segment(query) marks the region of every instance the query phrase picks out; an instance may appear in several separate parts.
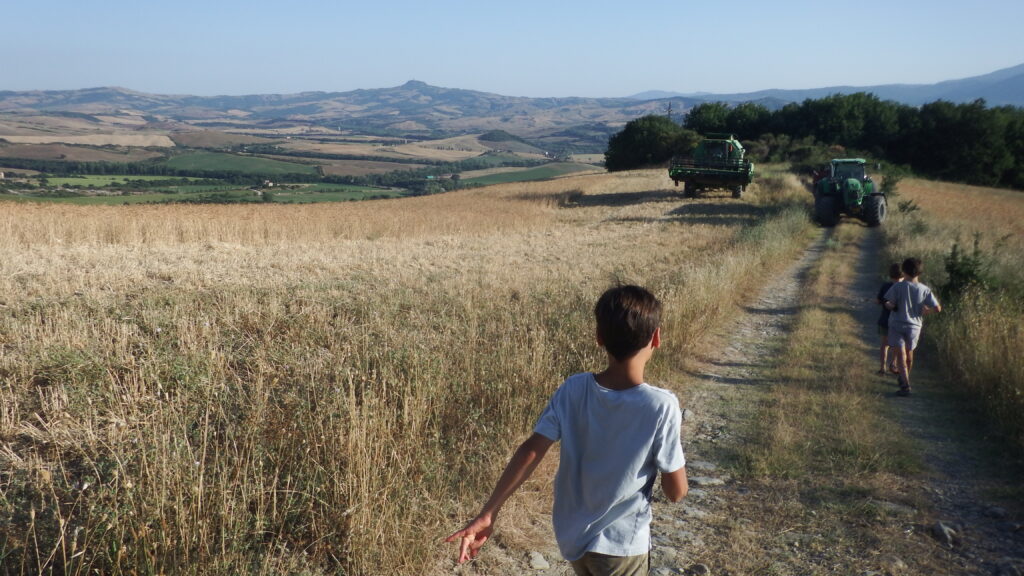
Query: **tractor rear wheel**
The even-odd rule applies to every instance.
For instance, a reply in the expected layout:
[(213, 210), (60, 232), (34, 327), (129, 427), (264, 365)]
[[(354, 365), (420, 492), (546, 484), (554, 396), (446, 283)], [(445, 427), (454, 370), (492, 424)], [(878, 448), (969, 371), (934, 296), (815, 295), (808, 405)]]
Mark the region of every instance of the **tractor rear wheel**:
[(744, 189), (743, 185), (738, 185), (732, 188), (732, 197), (739, 200), (742, 196)]
[(885, 220), (887, 212), (887, 205), (885, 197), (880, 195), (872, 195), (865, 199), (864, 206), (864, 220), (868, 225), (873, 227), (878, 226)]
[(828, 196), (818, 196), (815, 200), (815, 217), (821, 225), (828, 227), (832, 227), (836, 225), (838, 221), (838, 215), (835, 204), (835, 198)]

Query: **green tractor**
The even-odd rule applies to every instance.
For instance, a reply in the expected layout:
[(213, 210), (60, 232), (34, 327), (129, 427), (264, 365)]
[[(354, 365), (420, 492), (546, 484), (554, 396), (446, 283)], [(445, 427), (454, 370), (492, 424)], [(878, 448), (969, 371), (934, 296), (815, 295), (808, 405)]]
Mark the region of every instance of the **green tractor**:
[(870, 226), (878, 226), (885, 220), (887, 209), (885, 196), (866, 173), (866, 160), (859, 158), (833, 159), (828, 168), (820, 173), (816, 173), (813, 188), (815, 199), (815, 218), (824, 226), (836, 226), (842, 214), (862, 219)]
[(690, 157), (674, 157), (669, 167), (669, 176), (677, 187), (681, 181), (684, 185), (683, 191), (685, 196), (694, 197), (702, 191), (709, 189), (728, 189), (734, 198), (741, 198), (746, 185), (752, 182), (754, 175), (754, 165), (744, 158), (744, 148), (732, 134), (708, 134), (706, 138), (699, 143)]

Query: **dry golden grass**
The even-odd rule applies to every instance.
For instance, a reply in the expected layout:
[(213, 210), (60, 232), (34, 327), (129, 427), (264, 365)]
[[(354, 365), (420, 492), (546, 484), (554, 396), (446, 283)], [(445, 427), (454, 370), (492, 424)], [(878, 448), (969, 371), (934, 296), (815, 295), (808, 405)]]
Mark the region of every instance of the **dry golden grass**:
[[(652, 368), (652, 381), (666, 386), (709, 325), (735, 310), (735, 297), (753, 287), (802, 245), (807, 223), (802, 209), (783, 210), (786, 184), (777, 183), (743, 203), (725, 197), (686, 201), (664, 190), (669, 182), (661, 170), (508, 185), (422, 198), (315, 206), (90, 207), (2, 204), (0, 219), (0, 472), (0, 545), (11, 572), (232, 574), (242, 572), (275, 573), (418, 574), (449, 571), (451, 552), (437, 541), (477, 507), (513, 445), (523, 437), (554, 387), (569, 373), (599, 366), (601, 351), (592, 343), (591, 301), (614, 279), (643, 283), (660, 294), (668, 307), (664, 353)], [(506, 507), (508, 526), (531, 526), (548, 488), (541, 475), (529, 486), (539, 497)], [(511, 542), (529, 539), (530, 529), (510, 529)]]
[(899, 185), (899, 200), (909, 199), (917, 203), (929, 216), (937, 221), (957, 227), (961, 227), (968, 233), (975, 231), (1014, 235), (1016, 241), (1024, 243), (1024, 192), (914, 179), (907, 179)]

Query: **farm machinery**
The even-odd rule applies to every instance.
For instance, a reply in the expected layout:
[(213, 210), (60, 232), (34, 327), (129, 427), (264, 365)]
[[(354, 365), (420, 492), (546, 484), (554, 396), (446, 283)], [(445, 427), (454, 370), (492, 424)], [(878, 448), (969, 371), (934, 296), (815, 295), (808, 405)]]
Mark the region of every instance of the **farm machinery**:
[(815, 218), (824, 226), (836, 226), (842, 214), (862, 219), (870, 226), (879, 226), (886, 217), (887, 205), (885, 196), (866, 173), (866, 160), (859, 158), (833, 159), (827, 169), (815, 175), (813, 190), (815, 201)]
[(684, 196), (694, 197), (702, 191), (710, 189), (728, 189), (734, 198), (740, 198), (746, 186), (752, 182), (754, 175), (754, 165), (744, 158), (745, 150), (733, 134), (708, 134), (706, 138), (700, 142), (689, 157), (675, 157), (669, 165), (669, 176), (677, 187), (682, 181)]

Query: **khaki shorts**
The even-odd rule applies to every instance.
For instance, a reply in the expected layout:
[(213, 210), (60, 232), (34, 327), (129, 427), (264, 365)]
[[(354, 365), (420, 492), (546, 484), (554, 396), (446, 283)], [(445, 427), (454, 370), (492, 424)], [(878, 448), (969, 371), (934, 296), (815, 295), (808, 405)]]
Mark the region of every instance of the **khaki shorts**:
[(577, 576), (646, 576), (649, 572), (649, 554), (645, 554), (633, 556), (613, 556), (592, 552), (587, 552), (579, 559), (571, 563), (573, 570)]

